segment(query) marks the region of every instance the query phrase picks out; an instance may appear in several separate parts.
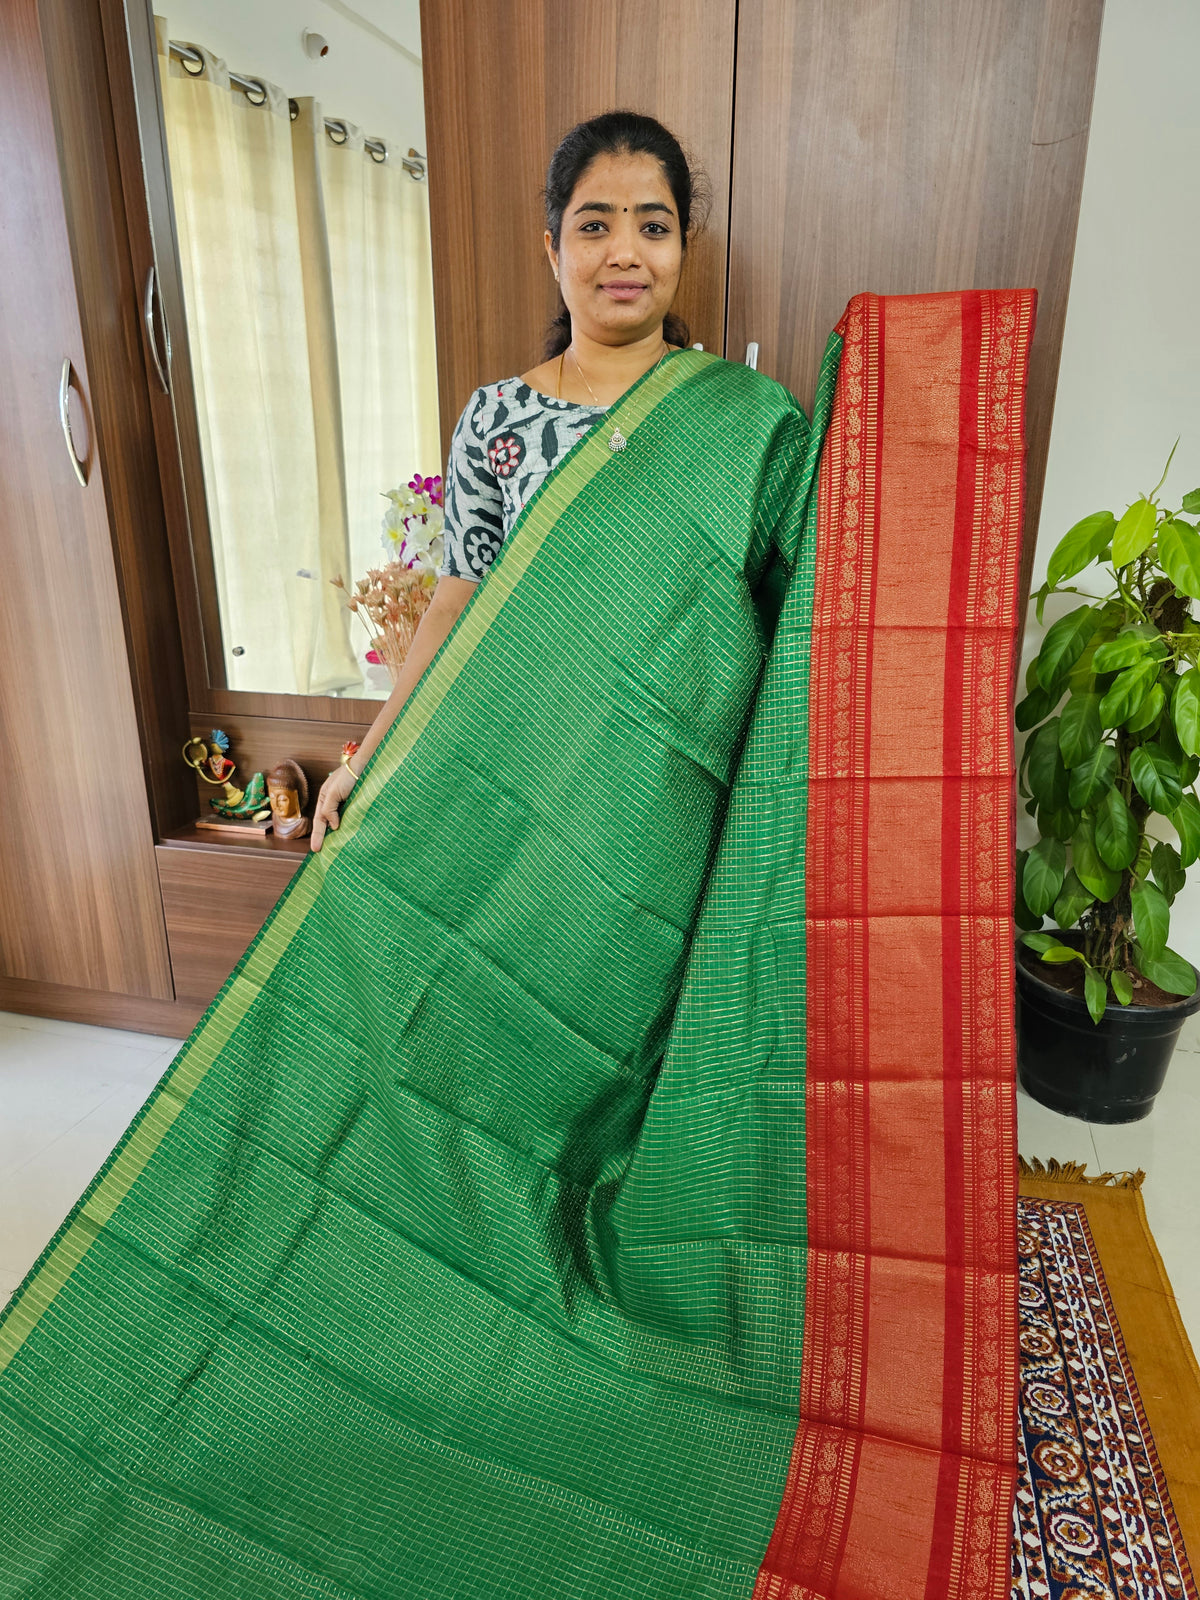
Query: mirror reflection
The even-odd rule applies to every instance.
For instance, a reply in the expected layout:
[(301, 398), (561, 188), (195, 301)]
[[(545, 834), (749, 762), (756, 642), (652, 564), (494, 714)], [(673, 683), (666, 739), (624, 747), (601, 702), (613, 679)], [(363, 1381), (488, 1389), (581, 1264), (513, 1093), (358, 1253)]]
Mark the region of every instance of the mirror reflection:
[(209, 658), (229, 689), (382, 698), (391, 689), (388, 669), (347, 600), (357, 581), (395, 556), (399, 518), (388, 492), (401, 490), (402, 511), (413, 509), (407, 483), (441, 474), (418, 0), (315, 0), (303, 13), (289, 0), (181, 0), (155, 22), (190, 363), (173, 363), (176, 389), (190, 367), (206, 504), (190, 511)]

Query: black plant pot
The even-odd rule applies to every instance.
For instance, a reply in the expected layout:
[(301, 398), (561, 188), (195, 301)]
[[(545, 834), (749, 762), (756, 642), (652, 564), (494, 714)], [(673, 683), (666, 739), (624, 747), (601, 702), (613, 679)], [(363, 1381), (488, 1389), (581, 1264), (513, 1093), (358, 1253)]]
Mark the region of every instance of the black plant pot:
[(1184, 1021), (1200, 1009), (1200, 991), (1165, 1008), (1110, 1003), (1099, 1025), (1093, 1023), (1083, 999), (1063, 992), (1026, 967), (1018, 954), (1016, 1019), (1019, 1081), (1030, 1096), (1056, 1112), (1096, 1123), (1126, 1123), (1146, 1118), (1163, 1083)]

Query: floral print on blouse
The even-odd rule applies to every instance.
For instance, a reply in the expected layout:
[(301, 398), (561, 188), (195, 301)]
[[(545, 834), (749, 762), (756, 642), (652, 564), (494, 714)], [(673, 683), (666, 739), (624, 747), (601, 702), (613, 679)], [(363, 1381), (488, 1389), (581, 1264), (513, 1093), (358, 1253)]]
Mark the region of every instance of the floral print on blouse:
[(605, 409), (549, 397), (515, 377), (479, 389), (462, 413), (454, 431), (445, 477), (444, 555), (438, 573), (472, 581), (482, 580), (525, 504), (566, 453), (605, 413)]

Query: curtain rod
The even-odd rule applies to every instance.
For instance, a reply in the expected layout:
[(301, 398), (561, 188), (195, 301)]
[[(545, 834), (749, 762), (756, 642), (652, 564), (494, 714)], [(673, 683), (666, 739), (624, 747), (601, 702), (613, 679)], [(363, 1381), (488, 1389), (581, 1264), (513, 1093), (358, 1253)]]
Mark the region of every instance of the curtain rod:
[[(244, 93), (252, 105), (262, 105), (267, 97), (267, 89), (262, 80), (229, 71), (230, 83)], [(204, 57), (195, 47), (169, 40), (169, 52), (182, 62), (188, 71), (192, 64), (204, 68)], [(411, 148), (407, 158), (400, 158), (402, 167), (418, 182), (426, 180), (427, 172), (424, 156)], [(325, 129), (336, 144), (344, 143), (347, 137), (346, 123), (338, 119), (324, 118)], [(389, 148), (382, 141), (364, 138), (364, 147), (378, 163), (389, 160)], [(289, 99), (290, 115), (294, 121), (299, 113), (296, 99)]]

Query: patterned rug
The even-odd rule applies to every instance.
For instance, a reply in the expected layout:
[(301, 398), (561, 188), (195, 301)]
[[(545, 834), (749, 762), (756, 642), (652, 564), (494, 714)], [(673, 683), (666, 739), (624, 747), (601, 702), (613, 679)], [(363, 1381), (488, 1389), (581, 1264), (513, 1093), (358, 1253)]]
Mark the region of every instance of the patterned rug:
[(1021, 1197), (1019, 1204), (1021, 1437), (1013, 1551), (1013, 1600), (1197, 1600), (1197, 1591), (1082, 1204)]

